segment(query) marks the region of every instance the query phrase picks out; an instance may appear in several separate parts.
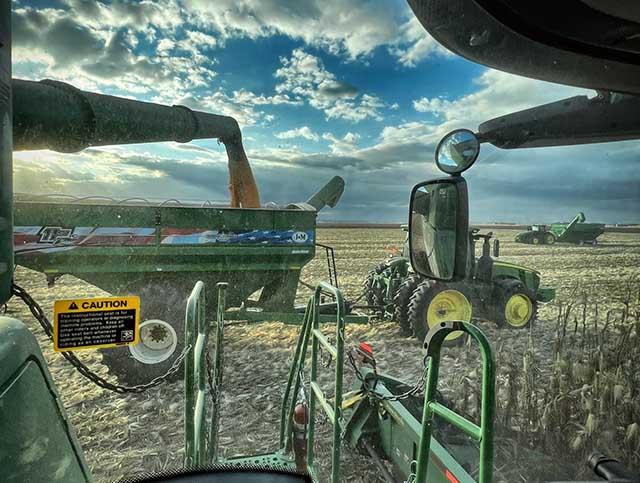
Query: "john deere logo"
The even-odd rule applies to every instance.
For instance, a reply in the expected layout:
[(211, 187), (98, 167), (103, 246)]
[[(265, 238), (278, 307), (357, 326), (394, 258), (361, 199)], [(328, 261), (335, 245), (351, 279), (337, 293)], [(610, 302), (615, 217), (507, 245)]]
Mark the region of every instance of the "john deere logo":
[(296, 243), (303, 243), (307, 241), (308, 239), (308, 234), (305, 232), (295, 232), (292, 236), (292, 240)]
[(74, 302), (72, 302), (69, 306), (68, 310), (78, 310), (78, 307), (76, 303)]

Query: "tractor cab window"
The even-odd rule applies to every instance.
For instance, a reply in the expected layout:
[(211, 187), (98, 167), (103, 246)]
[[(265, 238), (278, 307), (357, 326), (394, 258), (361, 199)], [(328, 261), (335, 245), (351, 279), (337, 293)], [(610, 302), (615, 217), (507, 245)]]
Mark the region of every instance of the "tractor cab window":
[(456, 239), (457, 213), (458, 200), (455, 186), (451, 184), (433, 184), (420, 187), (414, 193), (411, 216), (411, 239), (414, 262), (420, 265), (426, 272), (431, 273), (436, 277), (445, 279), (451, 278), (454, 268)]

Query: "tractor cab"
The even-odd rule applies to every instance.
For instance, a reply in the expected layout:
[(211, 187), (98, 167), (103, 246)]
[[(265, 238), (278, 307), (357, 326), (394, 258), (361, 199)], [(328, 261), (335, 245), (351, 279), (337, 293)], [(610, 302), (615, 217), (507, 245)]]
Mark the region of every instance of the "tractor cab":
[[(493, 232), (489, 232), (485, 234), (481, 234), (477, 228), (472, 228), (469, 233), (470, 252), (471, 254), (470, 258), (472, 265), (470, 274), (473, 278), (487, 281), (491, 280), (494, 261), (491, 255), (491, 240), (493, 236)], [(493, 239), (493, 257), (499, 257), (499, 239)], [(482, 253), (480, 257), (476, 259), (475, 254), (476, 243), (482, 239)]]

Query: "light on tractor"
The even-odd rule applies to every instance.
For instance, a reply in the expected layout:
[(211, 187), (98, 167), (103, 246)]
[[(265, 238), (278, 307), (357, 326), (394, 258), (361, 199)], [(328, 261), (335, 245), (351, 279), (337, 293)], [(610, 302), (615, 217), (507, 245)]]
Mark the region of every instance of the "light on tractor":
[[(471, 320), (472, 310), (471, 304), (465, 295), (459, 291), (452, 289), (448, 289), (442, 291), (435, 296), (429, 306), (427, 312), (427, 326), (431, 328), (441, 323), (456, 320), (468, 322)], [(463, 335), (459, 330), (448, 335), (445, 339), (447, 341), (452, 341)]]
[(151, 319), (142, 323), (139, 328), (140, 336), (139, 343), (134, 346), (129, 346), (130, 354), (138, 361), (145, 364), (156, 364), (167, 360), (176, 350), (178, 340), (176, 332), (170, 324), (164, 321), (157, 319)]

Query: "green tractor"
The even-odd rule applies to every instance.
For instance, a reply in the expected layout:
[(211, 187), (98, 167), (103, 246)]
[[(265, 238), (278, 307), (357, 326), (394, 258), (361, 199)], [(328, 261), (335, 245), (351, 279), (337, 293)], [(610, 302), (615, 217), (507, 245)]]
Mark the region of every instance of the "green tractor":
[(521, 243), (539, 245), (543, 244), (550, 245), (558, 242), (571, 243), (580, 245), (589, 244), (596, 246), (598, 237), (604, 233), (605, 229), (605, 224), (599, 223), (585, 223), (586, 218), (584, 213), (580, 212), (568, 223), (564, 223), (560, 222), (549, 225), (531, 225), (528, 230), (520, 233), (516, 236), (515, 241)]
[[(531, 268), (493, 259), (499, 257), (499, 240), (493, 239), (493, 258), (491, 254), (493, 232), (482, 234), (475, 228), (468, 232), (469, 244), (465, 278), (459, 282), (447, 283), (429, 279), (412, 272), (407, 254), (409, 243), (408, 237), (402, 256), (395, 256), (382, 263), (369, 273), (364, 283), (365, 295), (368, 303), (379, 315), (396, 320), (404, 332), (423, 340), (429, 328), (445, 320), (470, 320), (474, 318), (492, 320), (500, 327), (520, 329), (528, 327), (536, 317), (539, 304), (551, 301), (555, 296), (555, 289), (542, 286), (540, 273)], [(479, 258), (475, 256), (476, 244), (482, 239), (482, 254)], [(451, 334), (450, 340), (455, 339), (459, 334)]]

